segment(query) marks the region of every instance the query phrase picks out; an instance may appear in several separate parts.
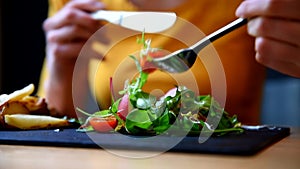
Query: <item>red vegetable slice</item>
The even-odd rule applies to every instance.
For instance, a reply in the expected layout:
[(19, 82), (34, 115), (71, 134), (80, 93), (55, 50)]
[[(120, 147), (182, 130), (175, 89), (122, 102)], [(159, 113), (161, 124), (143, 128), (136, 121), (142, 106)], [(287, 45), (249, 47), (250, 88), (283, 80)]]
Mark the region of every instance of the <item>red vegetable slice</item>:
[(128, 94), (125, 94), (122, 98), (119, 104), (118, 109), (118, 113), (117, 113), (119, 117), (123, 120), (126, 120), (126, 116), (128, 115), (129, 102), (129, 98)]
[(95, 130), (99, 132), (107, 132), (113, 130), (117, 125), (117, 120), (114, 116), (110, 116), (108, 117), (93, 117), (89, 119), (89, 122), (90, 124), (94, 129)]
[[(151, 73), (155, 71), (156, 69), (157, 71), (157, 67), (152, 63), (148, 60), (147, 56), (144, 56), (144, 57), (140, 59), (140, 64), (142, 68), (143, 71), (147, 73)], [(152, 51), (148, 53), (148, 56), (151, 58), (157, 58), (162, 57), (166, 55), (162, 50), (154, 50), (156, 51)]]

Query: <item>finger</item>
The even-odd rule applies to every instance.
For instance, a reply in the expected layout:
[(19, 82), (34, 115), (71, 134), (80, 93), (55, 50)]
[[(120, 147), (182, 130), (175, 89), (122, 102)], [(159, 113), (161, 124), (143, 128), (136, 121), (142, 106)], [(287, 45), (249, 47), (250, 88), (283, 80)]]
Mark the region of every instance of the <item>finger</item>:
[(73, 8), (75, 8), (80, 9), (84, 11), (88, 11), (91, 12), (96, 10), (103, 9), (105, 7), (104, 4), (96, 0), (74, 0), (70, 1), (66, 6), (66, 7)]
[(290, 45), (300, 46), (300, 31), (299, 33), (300, 27), (300, 22), (298, 22), (291, 20), (287, 20), (275, 18), (265, 17), (258, 17), (250, 20), (249, 19), (248, 26), (248, 30), (249, 34), (256, 37), (260, 36), (281, 41), (288, 43), (292, 44)]
[(278, 41), (271, 39), (259, 37), (260, 38), (256, 38), (255, 45), (255, 49), (257, 53), (256, 56), (256, 60), (260, 63), (269, 67), (280, 71), (296, 77), (300, 77), (300, 58), (298, 54), (300, 52), (300, 48)]
[[(101, 59), (102, 57), (102, 53), (100, 53), (94, 50), (93, 49), (91, 45), (92, 44), (88, 44), (84, 41), (74, 41), (76, 42), (68, 43), (53, 43), (48, 45), (47, 48), (47, 56), (52, 57), (57, 61), (62, 60), (74, 60), (78, 58), (81, 54), (81, 52), (83, 52), (82, 56), (86, 58), (87, 60), (92, 58), (97, 59)], [(81, 50), (85, 49), (84, 50), (84, 51)], [(84, 48), (82, 47), (85, 46)]]
[(58, 29), (52, 30), (48, 32), (47, 31), (46, 39), (47, 37), (47, 42), (54, 43), (66, 43), (74, 41), (76, 41), (79, 39), (83, 40), (84, 41), (88, 40), (93, 34), (95, 32), (90, 32), (83, 28), (84, 27), (76, 26), (65, 26), (65, 27)]
[(54, 29), (58, 29), (67, 25), (78, 25), (87, 29), (90, 29), (99, 25), (99, 22), (93, 19), (89, 14), (79, 10), (75, 9), (66, 9), (62, 11), (61, 11), (56, 15), (53, 16), (53, 17), (46, 19), (43, 25), (44, 30), (47, 31)]
[[(273, 62), (267, 64), (261, 63), (268, 67), (284, 74), (298, 78), (300, 78), (300, 66), (294, 63), (292, 63), (280, 60), (278, 61), (274, 60)], [(258, 52), (256, 55), (256, 58), (260, 58), (262, 57)]]
[(248, 18), (252, 18), (252, 17), (264, 15), (264, 16), (281, 17), (298, 20), (300, 20), (300, 11), (299, 9), (300, 5), (300, 1), (298, 0), (246, 0), (241, 3), (241, 4), (237, 9), (235, 14), (239, 17)]
[(80, 52), (85, 42), (81, 41), (76, 41), (78, 42), (66, 43), (57, 43), (49, 44), (47, 47), (47, 56), (51, 56), (55, 58), (55, 60), (64, 60), (77, 59), (78, 55)]
[(255, 48), (256, 52), (260, 54), (263, 57), (258, 59), (261, 62), (267, 63), (271, 62), (275, 59), (276, 60), (285, 60), (290, 62), (299, 63), (300, 63), (300, 55), (299, 57), (300, 48), (295, 46), (293, 46), (283, 42), (274, 40), (272, 39), (262, 37), (258, 37), (255, 41)]
[[(103, 5), (95, 5), (95, 3), (94, 3), (86, 3), (91, 1), (80, 1), (76, 0), (78, 1), (73, 1), (65, 7), (55, 15), (50, 18), (49, 18), (44, 22), (43, 27), (46, 31), (53, 29), (57, 29), (70, 24), (76, 24), (86, 28), (86, 29), (90, 29), (91, 28), (96, 27), (99, 25), (99, 21), (94, 20), (89, 14), (89, 11), (93, 11), (101, 9), (103, 9)], [(100, 4), (98, 3), (96, 3), (96, 4)]]

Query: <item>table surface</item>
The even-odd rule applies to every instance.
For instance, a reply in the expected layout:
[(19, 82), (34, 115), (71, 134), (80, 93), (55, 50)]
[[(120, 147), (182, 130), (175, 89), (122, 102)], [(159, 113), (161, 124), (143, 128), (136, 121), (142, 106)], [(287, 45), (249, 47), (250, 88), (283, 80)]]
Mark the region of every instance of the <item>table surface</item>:
[(179, 168), (220, 168), (224, 169), (241, 168), (245, 169), (250, 168), (273, 168), (300, 169), (300, 129), (292, 128), (291, 131), (291, 135), (285, 138), (257, 154), (250, 156), (218, 155), (210, 154), (186, 153), (170, 152), (160, 153), (153, 153), (137, 151), (110, 151), (94, 148), (77, 148), (57, 147), (35, 146), (5, 145), (0, 145), (0, 169), (69, 169), (91, 169), (95, 168), (99, 169), (118, 168), (123, 169), (127, 168), (134, 169), (143, 169), (152, 168), (158, 169), (160, 168), (165, 169), (170, 168), (174, 169)]

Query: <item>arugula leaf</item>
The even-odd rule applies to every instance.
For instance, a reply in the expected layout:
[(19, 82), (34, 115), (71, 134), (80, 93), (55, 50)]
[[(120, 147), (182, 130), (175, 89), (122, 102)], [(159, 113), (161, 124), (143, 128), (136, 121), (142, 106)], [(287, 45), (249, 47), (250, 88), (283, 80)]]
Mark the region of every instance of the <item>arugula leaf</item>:
[(150, 131), (152, 124), (152, 122), (149, 116), (148, 115), (148, 110), (146, 110), (134, 109), (134, 110), (130, 112), (126, 118), (125, 126), (126, 130), (127, 131), (131, 134), (139, 135), (143, 134), (147, 134), (148, 133), (152, 131)]

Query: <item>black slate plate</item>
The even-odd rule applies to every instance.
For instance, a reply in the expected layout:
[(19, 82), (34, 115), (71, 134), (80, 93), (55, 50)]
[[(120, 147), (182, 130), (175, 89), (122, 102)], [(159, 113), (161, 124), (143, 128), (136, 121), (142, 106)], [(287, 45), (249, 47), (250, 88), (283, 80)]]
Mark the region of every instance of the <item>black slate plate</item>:
[(78, 147), (87, 148), (99, 148), (128, 149), (139, 150), (158, 151), (165, 150), (175, 152), (205, 153), (216, 154), (245, 155), (252, 155), (257, 153), (290, 134), (290, 128), (284, 127), (276, 127), (271, 129), (265, 128), (257, 130), (245, 130), (245, 132), (241, 134), (234, 134), (234, 133), (223, 136), (213, 136), (203, 143), (199, 144), (198, 139), (200, 137), (192, 136), (186, 136), (177, 144), (171, 147), (168, 147), (170, 141), (178, 139), (178, 137), (170, 136), (161, 136), (161, 139), (159, 143), (148, 140), (138, 141), (147, 137), (131, 136), (125, 136), (121, 134), (105, 133), (107, 134), (99, 133), (89, 133), (89, 137), (86, 133), (76, 132), (76, 129), (63, 129), (58, 132), (51, 130), (41, 130), (19, 131), (0, 131), (0, 144), (23, 145), (46, 146)]

